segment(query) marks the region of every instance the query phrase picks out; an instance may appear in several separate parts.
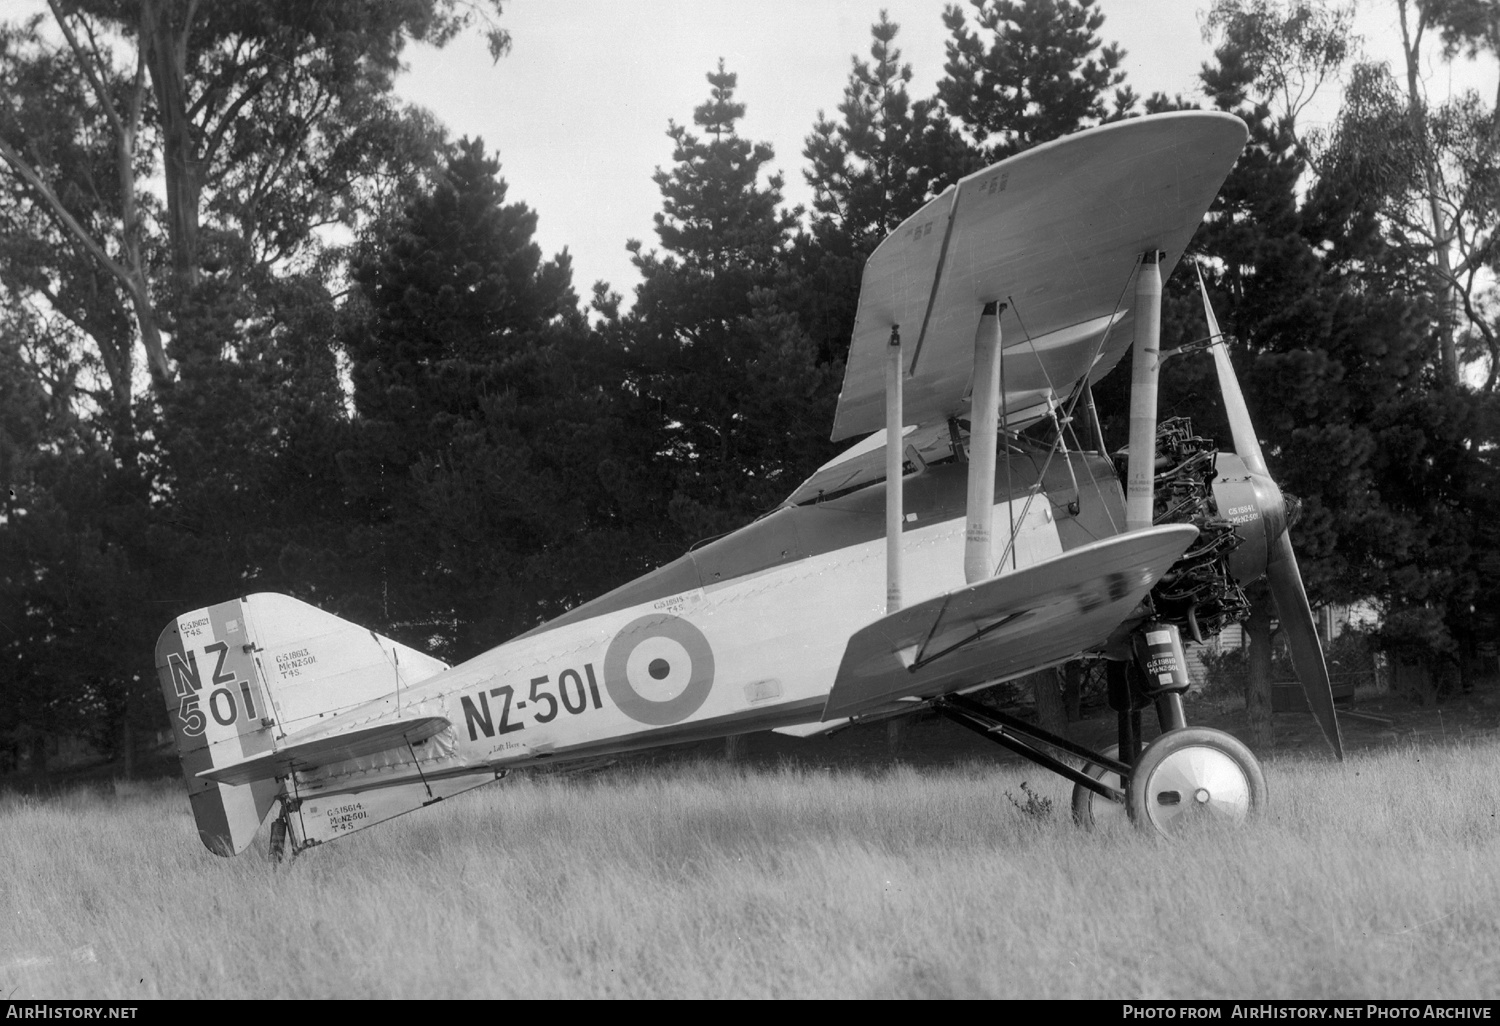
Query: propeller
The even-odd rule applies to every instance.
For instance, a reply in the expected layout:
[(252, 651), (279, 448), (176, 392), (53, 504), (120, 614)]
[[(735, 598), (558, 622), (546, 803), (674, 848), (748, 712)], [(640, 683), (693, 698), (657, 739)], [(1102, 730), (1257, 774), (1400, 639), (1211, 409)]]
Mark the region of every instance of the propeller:
[(1283, 495), (1270, 476), (1245, 400), (1207, 293), (1200, 267), (1198, 276), (1210, 337), (1215, 340), (1211, 348), (1236, 451), (1252, 484), (1265, 530), (1265, 570), (1281, 624), (1288, 636), (1293, 665), (1313, 713), (1325, 737), (1339, 759), (1343, 758), (1342, 741), (1334, 705), (1330, 679), (1310, 606), (1292, 547)]

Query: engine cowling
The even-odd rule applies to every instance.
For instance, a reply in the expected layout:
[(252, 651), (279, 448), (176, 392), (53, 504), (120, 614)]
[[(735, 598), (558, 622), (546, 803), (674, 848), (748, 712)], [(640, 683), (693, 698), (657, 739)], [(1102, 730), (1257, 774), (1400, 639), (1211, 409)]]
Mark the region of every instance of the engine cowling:
[(1229, 572), (1243, 586), (1257, 580), (1266, 572), (1273, 543), (1287, 527), (1284, 497), (1275, 482), (1267, 476), (1252, 472), (1237, 454), (1221, 451), (1217, 456), (1217, 474), (1213, 482), (1213, 492), (1219, 516), (1232, 525), (1240, 542), (1228, 556)]

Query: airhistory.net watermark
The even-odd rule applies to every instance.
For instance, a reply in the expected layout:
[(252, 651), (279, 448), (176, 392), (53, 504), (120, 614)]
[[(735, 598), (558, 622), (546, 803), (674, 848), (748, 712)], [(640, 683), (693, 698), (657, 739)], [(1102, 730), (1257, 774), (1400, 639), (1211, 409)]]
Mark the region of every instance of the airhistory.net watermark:
[(1493, 1006), (1486, 1002), (1380, 1002), (1358, 1003), (1310, 1001), (1287, 1001), (1209, 1002), (1171, 1002), (1121, 1003), (1122, 1019), (1214, 1019), (1257, 1020), (1276, 1019), (1382, 1020), (1391, 1019), (1492, 1019)]
[(10, 1019), (135, 1019), (138, 1006), (130, 1005), (63, 1005), (47, 1002), (16, 1002), (7, 1004), (4, 1017)]

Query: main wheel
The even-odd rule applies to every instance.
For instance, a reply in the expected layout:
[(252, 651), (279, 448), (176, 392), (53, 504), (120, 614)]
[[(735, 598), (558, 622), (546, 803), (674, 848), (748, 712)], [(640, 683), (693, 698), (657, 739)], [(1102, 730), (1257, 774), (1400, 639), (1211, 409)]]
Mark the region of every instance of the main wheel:
[[(1105, 828), (1128, 819), (1127, 809), (1124, 803), (1114, 802), (1080, 785), (1075, 784), (1072, 795), (1072, 811), (1075, 823), (1086, 829)], [(1119, 774), (1093, 763), (1083, 766), (1083, 772), (1093, 778), (1116, 788), (1125, 788)], [(1102, 750), (1099, 754), (1118, 759), (1118, 745), (1112, 745)]]
[(1210, 822), (1236, 826), (1261, 813), (1269, 798), (1259, 763), (1247, 747), (1228, 733), (1206, 728), (1189, 727), (1166, 732), (1146, 747), (1133, 769), (1126, 796), (1130, 816), (1140, 826), (1170, 836), (1199, 823)]

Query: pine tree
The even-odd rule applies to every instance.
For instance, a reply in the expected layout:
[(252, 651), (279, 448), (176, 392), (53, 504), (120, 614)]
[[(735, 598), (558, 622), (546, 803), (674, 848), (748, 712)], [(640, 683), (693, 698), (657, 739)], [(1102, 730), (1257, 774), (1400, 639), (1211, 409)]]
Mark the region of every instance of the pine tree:
[(781, 207), (782, 177), (764, 173), (774, 154), (769, 146), (742, 138), (736, 130), (745, 108), (733, 98), (737, 77), (721, 63), (708, 77), (711, 97), (693, 112), (701, 136), (676, 123), (670, 124), (674, 165), (654, 175), (663, 196), (663, 211), (654, 218), (664, 253), (629, 243), (642, 278), (631, 314), (620, 327), (640, 401), (659, 426), (654, 445), (671, 470), (666, 510), (687, 541), (722, 532), (775, 505), (827, 452), (825, 436), (836, 382), (794, 317), (775, 306), (772, 291), (783, 268), (798, 214)]
[(607, 404), (603, 388), (592, 374), (587, 327), (578, 308), (566, 252), (547, 262), (532, 239), (538, 216), (522, 203), (505, 203), (507, 187), (480, 140), (459, 142), (436, 186), (414, 199), (387, 239), (354, 269), (365, 311), (346, 332), (357, 412), (353, 441), (339, 457), (346, 497), (357, 525), (354, 560), (365, 586), (344, 588), (368, 597), (359, 616), (421, 639), (440, 638), (447, 655), (472, 654), (561, 611), (595, 586), (579, 572), (577, 556), (603, 501), (594, 467), (609, 447), (602, 436)]
[(883, 15), (871, 28), (870, 62), (854, 57), (836, 122), (820, 113), (802, 153), (809, 163), (803, 175), (814, 191), (811, 230), (798, 234), (789, 257), (789, 271), (778, 285), (777, 304), (795, 313), (806, 332), (817, 342), (820, 363), (839, 364), (845, 359), (855, 320), (861, 274), (867, 257), (907, 217), (973, 167), (975, 158), (938, 110), (936, 100), (911, 100), (907, 87), (913, 72), (894, 43), (900, 27)]
[(809, 164), (803, 175), (813, 190), (813, 232), (821, 241), (835, 235), (850, 241), (854, 250), (866, 254), (923, 204), (963, 172), (961, 142), (952, 137), (933, 100), (912, 101), (906, 89), (912, 77), (912, 66), (901, 62), (901, 51), (893, 44), (900, 28), (882, 12), (880, 21), (871, 27), (870, 63), (853, 57), (851, 73), (838, 109), (841, 121), (830, 121), (821, 111), (803, 152)]
[(971, 28), (965, 12), (956, 5), (947, 6), (943, 17), (952, 37), (947, 44), (946, 77), (938, 83), (938, 96), (946, 113), (958, 121), (983, 166), (1025, 149), (1129, 113), (1137, 99), (1129, 89), (1116, 89), (1113, 110), (1106, 103), (1105, 92), (1124, 83), (1124, 74), (1119, 68), (1125, 53), (1116, 45), (1102, 46), (1097, 34), (1104, 22), (1104, 13), (1087, 0), (970, 0), (977, 26)]

